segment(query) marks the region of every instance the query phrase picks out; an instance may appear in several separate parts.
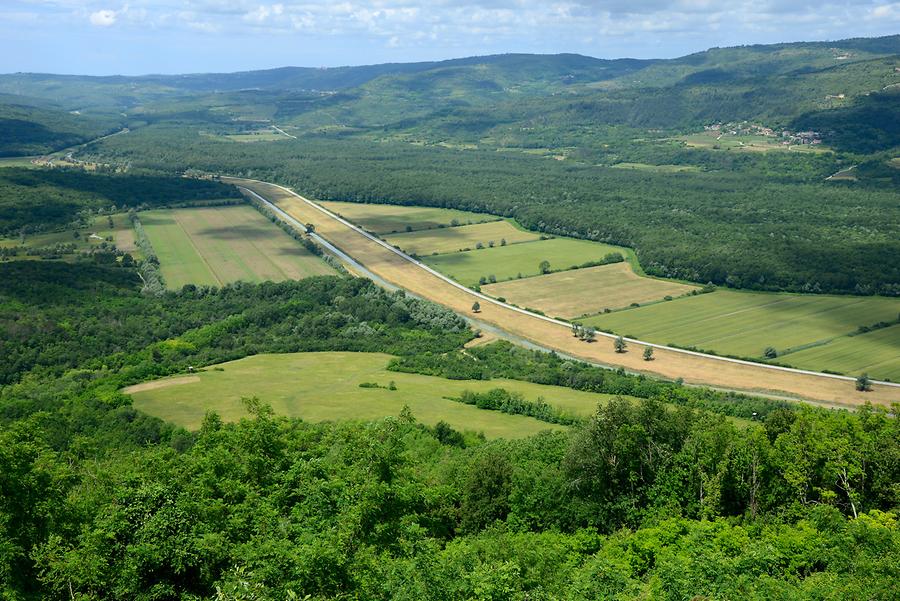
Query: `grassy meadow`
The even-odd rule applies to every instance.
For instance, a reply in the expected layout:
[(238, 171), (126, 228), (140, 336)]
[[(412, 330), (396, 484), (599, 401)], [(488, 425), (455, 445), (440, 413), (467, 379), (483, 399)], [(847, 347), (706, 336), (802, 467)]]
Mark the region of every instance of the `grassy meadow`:
[(178, 288), (189, 283), (201, 285), (218, 285), (239, 280), (251, 282), (276, 281), (335, 273), (328, 265), (312, 254), (249, 206), (214, 207), (148, 211), (140, 214), (141, 222), (160, 261), (162, 272), (168, 286)]
[(386, 236), (387, 241), (409, 253), (424, 256), (436, 253), (450, 253), (475, 248), (479, 242), (486, 248), (491, 241), (498, 247), (504, 239), (509, 244), (540, 240), (539, 234), (518, 228), (506, 220), (455, 227), (425, 230)]
[(566, 238), (555, 238), (499, 247), (479, 249), (465, 252), (423, 257), (423, 261), (439, 271), (468, 286), (476, 285), (481, 277), (495, 276), (498, 281), (540, 275), (539, 264), (546, 259), (550, 264), (551, 270), (564, 269), (587, 262), (600, 260), (609, 253), (618, 252), (627, 258), (631, 255), (630, 249), (589, 241)]
[(433, 229), (451, 225), (455, 221), (461, 224), (473, 224), (500, 220), (501, 218), (493, 215), (459, 210), (429, 207), (407, 206), (380, 204), (369, 204), (333, 201), (322, 201), (317, 203), (371, 232), (381, 235), (406, 232), (408, 227), (410, 231)]
[[(489, 437), (517, 438), (560, 427), (531, 418), (480, 409), (444, 398), (458, 396), (465, 390), (480, 392), (500, 387), (522, 393), (526, 400), (534, 401), (541, 397), (548, 403), (574, 414), (589, 415), (595, 411), (598, 403), (607, 402), (612, 396), (511, 380), (471, 381), (448, 380), (438, 377), (392, 372), (385, 369), (391, 356), (377, 353), (321, 352), (253, 356), (219, 365), (194, 375), (150, 382), (125, 389), (133, 397), (136, 408), (189, 428), (198, 428), (207, 410), (217, 411), (225, 420), (238, 420), (246, 414), (241, 398), (256, 396), (273, 407), (277, 413), (315, 421), (350, 419), (365, 420), (398, 414), (407, 405), (418, 420), (431, 425), (443, 419), (456, 429), (480, 431)], [(360, 388), (360, 383), (375, 383), (384, 388)], [(394, 381), (397, 390), (386, 389)]]
[(698, 289), (698, 287), (676, 282), (637, 276), (627, 262), (559, 272), (530, 278), (519, 279), (483, 286), (481, 290), (495, 297), (501, 297), (520, 306), (538, 309), (551, 316), (569, 318), (601, 312), (605, 309), (616, 309), (626, 307), (634, 303), (641, 304), (663, 300), (665, 296), (677, 297)]
[(855, 332), (858, 327), (896, 320), (900, 311), (900, 299), (880, 297), (863, 297), (759, 293), (719, 290), (712, 293), (587, 318), (584, 323), (600, 328), (658, 343), (690, 346), (723, 354), (760, 358), (768, 346), (774, 347), (779, 353), (778, 362), (792, 364), (795, 356), (808, 368), (852, 372), (863, 362), (880, 365), (878, 373), (873, 369), (871, 376), (890, 372), (900, 365), (900, 346), (889, 344), (867, 343), (868, 338), (861, 336), (853, 344), (865, 358), (832, 358), (826, 363), (816, 363), (816, 357), (823, 357), (824, 347), (803, 351), (807, 347)]

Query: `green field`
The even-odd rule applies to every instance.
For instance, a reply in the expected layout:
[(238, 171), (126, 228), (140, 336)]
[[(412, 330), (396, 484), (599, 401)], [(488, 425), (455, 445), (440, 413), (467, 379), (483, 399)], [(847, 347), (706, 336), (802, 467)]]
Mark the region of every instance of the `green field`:
[(452, 225), (454, 221), (460, 224), (473, 224), (500, 220), (500, 217), (482, 213), (475, 213), (459, 210), (428, 207), (407, 206), (329, 201), (323, 201), (319, 204), (369, 231), (380, 235), (437, 228)]
[[(511, 380), (471, 381), (448, 380), (438, 377), (392, 372), (385, 369), (391, 356), (378, 353), (323, 352), (253, 356), (219, 365), (223, 371), (208, 370), (195, 375), (143, 384), (124, 390), (133, 396), (135, 408), (191, 429), (199, 428), (206, 411), (214, 410), (227, 420), (236, 420), (246, 415), (241, 397), (257, 396), (280, 414), (316, 421), (349, 419), (368, 420), (398, 414), (407, 405), (418, 420), (431, 425), (443, 420), (459, 430), (481, 431), (490, 437), (517, 438), (560, 427), (523, 416), (516, 416), (481, 409), (443, 398), (460, 395), (464, 390), (485, 391), (499, 387), (520, 392), (529, 401), (542, 397), (548, 403), (575, 414), (588, 415), (594, 412), (598, 404), (610, 400), (611, 396)], [(392, 380), (397, 390), (381, 388), (360, 388), (359, 383), (375, 383), (387, 387)]]
[(900, 383), (900, 325), (896, 325), (863, 334), (838, 338), (826, 344), (798, 351), (782, 357), (783, 361), (799, 368), (818, 370), (828, 370), (853, 375), (867, 373), (871, 376)]
[(482, 291), (495, 297), (501, 297), (520, 306), (538, 309), (548, 315), (566, 318), (573, 318), (596, 313), (608, 309), (619, 309), (635, 303), (640, 304), (661, 301), (666, 297), (678, 297), (700, 288), (672, 281), (636, 276), (628, 263), (621, 262), (612, 264), (555, 273), (482, 286)]
[(504, 239), (510, 244), (529, 241), (540, 240), (539, 234), (518, 228), (508, 221), (502, 220), (493, 222), (455, 227), (434, 229), (398, 234), (386, 237), (387, 241), (408, 253), (423, 256), (439, 253), (449, 253), (476, 248), (478, 243), (488, 248), (490, 241), (499, 247)]
[[(673, 343), (730, 355), (760, 358), (766, 347), (773, 346), (779, 353), (778, 362), (791, 364), (794, 354), (783, 354), (797, 349), (799, 357), (801, 348), (855, 332), (859, 326), (896, 320), (900, 311), (900, 299), (880, 297), (862, 297), (757, 293), (720, 290), (711, 293), (588, 318), (585, 323), (603, 329), (663, 344)], [(804, 367), (852, 372), (860, 362), (879, 365), (878, 370), (873, 369), (871, 375), (878, 378), (900, 366), (900, 346), (865, 343), (865, 337), (859, 337), (859, 352), (869, 355), (859, 361), (847, 358), (830, 365), (817, 365), (804, 360)]]
[(538, 275), (540, 261), (549, 260), (551, 270), (564, 269), (590, 261), (596, 261), (613, 252), (618, 252), (627, 258), (631, 255), (631, 250), (595, 242), (565, 238), (556, 238), (491, 248), (487, 248), (465, 252), (422, 257), (424, 262), (441, 272), (468, 286), (476, 285), (481, 277), (495, 276), (498, 281), (514, 279), (520, 274), (525, 277)]
[(248, 282), (277, 281), (335, 273), (328, 265), (308, 251), (279, 228), (248, 206), (215, 207), (148, 211), (140, 214), (140, 220), (160, 261), (162, 273), (169, 288), (179, 288), (185, 284), (218, 285), (239, 280)]

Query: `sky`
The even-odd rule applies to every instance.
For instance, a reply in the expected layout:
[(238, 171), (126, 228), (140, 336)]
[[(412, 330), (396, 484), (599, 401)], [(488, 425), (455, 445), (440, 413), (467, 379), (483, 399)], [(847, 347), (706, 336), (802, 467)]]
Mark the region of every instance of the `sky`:
[(900, 3), (887, 0), (456, 0), (295, 1), (215, 0), (0, 0), (0, 74), (24, 71), (99, 75), (122, 74), (224, 72), (288, 66), (319, 67), (430, 60), (512, 52), (545, 53), (573, 52), (601, 58), (671, 58), (717, 46), (868, 37), (900, 33)]

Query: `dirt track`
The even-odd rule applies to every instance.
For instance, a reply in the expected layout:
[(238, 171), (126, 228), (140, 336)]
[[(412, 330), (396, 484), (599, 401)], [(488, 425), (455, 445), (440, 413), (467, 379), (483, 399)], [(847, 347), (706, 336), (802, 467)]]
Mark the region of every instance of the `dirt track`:
[(709, 356), (698, 356), (660, 348), (655, 348), (653, 361), (647, 362), (642, 359), (643, 345), (631, 343), (626, 354), (615, 353), (610, 339), (602, 338), (593, 343), (585, 343), (573, 337), (569, 328), (475, 297), (473, 293), (454, 286), (318, 209), (304, 199), (277, 186), (251, 180), (228, 179), (265, 197), (301, 222), (314, 224), (316, 232), (385, 280), (450, 308), (459, 313), (470, 315), (473, 302), (479, 300), (482, 308), (476, 319), (491, 324), (513, 335), (585, 360), (674, 379), (681, 377), (688, 383), (802, 399), (820, 403), (853, 406), (868, 402), (885, 405), (900, 401), (900, 388), (876, 384), (869, 393), (856, 392), (853, 382), (815, 375), (772, 369), (759, 365), (737, 363)]

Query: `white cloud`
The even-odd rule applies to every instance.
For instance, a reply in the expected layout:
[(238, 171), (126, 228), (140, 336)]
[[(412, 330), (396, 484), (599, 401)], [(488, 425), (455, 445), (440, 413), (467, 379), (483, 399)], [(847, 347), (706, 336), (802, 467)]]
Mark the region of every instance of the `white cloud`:
[(89, 19), (92, 25), (103, 27), (108, 27), (113, 25), (116, 23), (117, 17), (116, 12), (112, 10), (104, 9), (91, 13)]

